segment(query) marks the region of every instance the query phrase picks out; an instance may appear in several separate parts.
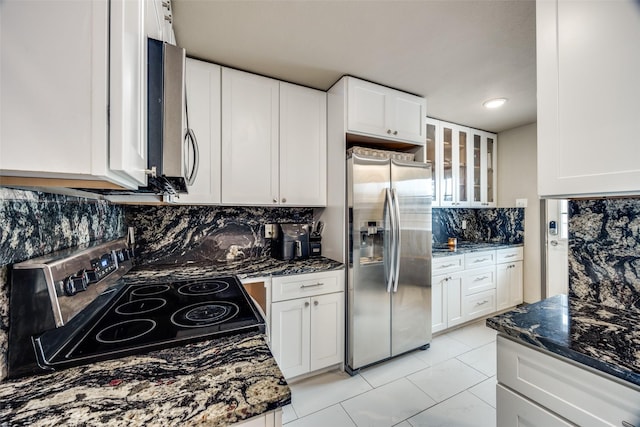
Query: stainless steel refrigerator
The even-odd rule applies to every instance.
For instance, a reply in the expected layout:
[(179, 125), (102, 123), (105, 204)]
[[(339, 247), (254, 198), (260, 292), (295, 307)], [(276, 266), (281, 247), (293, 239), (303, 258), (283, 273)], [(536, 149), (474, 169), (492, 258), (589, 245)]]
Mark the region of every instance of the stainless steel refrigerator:
[(431, 229), (431, 175), (430, 164), (364, 157), (353, 153), (347, 162), (349, 245), (349, 258), (347, 308), (347, 372), (353, 374), (363, 367), (418, 348), (427, 348), (431, 340)]

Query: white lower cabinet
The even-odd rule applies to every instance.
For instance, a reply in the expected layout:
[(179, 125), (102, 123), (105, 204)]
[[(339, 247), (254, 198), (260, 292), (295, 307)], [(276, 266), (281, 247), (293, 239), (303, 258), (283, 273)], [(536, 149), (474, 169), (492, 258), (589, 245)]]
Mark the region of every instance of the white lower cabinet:
[(344, 271), (336, 271), (284, 277), (272, 279), (271, 329), (271, 350), (284, 376), (288, 379), (342, 363), (344, 356)]
[(484, 316), (490, 315), (498, 310), (519, 305), (523, 300), (522, 247), (474, 252), (461, 255), (453, 255), (434, 258), (432, 264), (432, 332), (438, 332)]
[(464, 322), (462, 303), (462, 290), (463, 276), (461, 272), (456, 272), (432, 277), (432, 332), (438, 332), (460, 324)]
[(497, 252), (497, 257), (498, 263), (496, 268), (497, 284), (496, 290), (497, 310), (501, 310), (516, 306), (523, 302), (523, 247), (514, 248), (499, 250)]
[(577, 363), (541, 350), (535, 349), (499, 335), (497, 339), (497, 392), (497, 427), (511, 427), (515, 425), (550, 426), (640, 426), (640, 392), (638, 388), (626, 385), (605, 375), (601, 375), (582, 367)]

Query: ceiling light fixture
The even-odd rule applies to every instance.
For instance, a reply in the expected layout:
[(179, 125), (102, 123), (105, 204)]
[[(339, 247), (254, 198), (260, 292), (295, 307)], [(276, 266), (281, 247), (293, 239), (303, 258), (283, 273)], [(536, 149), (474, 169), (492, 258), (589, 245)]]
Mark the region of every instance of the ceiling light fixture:
[(508, 100), (505, 98), (494, 98), (496, 99), (491, 99), (484, 102), (483, 105), (485, 108), (492, 109), (498, 108), (505, 104)]

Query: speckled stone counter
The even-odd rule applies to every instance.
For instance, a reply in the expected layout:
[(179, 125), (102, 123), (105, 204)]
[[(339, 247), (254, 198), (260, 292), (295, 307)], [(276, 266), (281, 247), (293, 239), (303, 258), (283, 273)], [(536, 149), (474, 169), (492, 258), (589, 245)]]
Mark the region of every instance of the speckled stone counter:
[(122, 279), (128, 283), (141, 280), (151, 279), (162, 280), (166, 278), (173, 280), (193, 279), (218, 275), (235, 275), (241, 280), (246, 278), (301, 274), (335, 270), (345, 267), (342, 263), (324, 257), (310, 258), (306, 260), (290, 261), (282, 261), (269, 257), (264, 257), (244, 261), (224, 263), (198, 262), (175, 265), (157, 265), (149, 264), (136, 267)]
[(223, 426), (290, 404), (290, 390), (261, 333), (249, 333), (186, 345), (64, 370), (50, 374), (7, 381), (0, 384), (0, 426), (28, 425), (33, 426), (87, 425), (125, 426)]
[(455, 255), (459, 255), (467, 253), (489, 250), (505, 249), (522, 246), (524, 245), (522, 244), (483, 242), (459, 242), (455, 248), (451, 248), (445, 244), (436, 244), (432, 246), (432, 257), (439, 257)]
[[(50, 374), (0, 382), (0, 426), (28, 425), (39, 426), (71, 425), (146, 426), (198, 425), (217, 426), (226, 425), (264, 413), (290, 403), (290, 390), (262, 334), (250, 333), (186, 345), (64, 370)], [(147, 265), (134, 268), (120, 280), (126, 283), (134, 283), (151, 279), (155, 281), (181, 280), (235, 274), (240, 278), (309, 273), (343, 268), (342, 264), (324, 257), (292, 262), (285, 262), (269, 258), (224, 264)]]
[(629, 386), (640, 387), (640, 319), (636, 313), (578, 300), (563, 295), (559, 295), (536, 303), (521, 307), (503, 314), (487, 319), (486, 324), (500, 333), (519, 341), (532, 345), (626, 381)]

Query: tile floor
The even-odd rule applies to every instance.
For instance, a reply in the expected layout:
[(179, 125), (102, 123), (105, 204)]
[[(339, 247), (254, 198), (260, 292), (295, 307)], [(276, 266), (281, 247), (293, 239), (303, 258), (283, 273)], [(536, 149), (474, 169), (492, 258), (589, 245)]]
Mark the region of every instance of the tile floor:
[(358, 375), (351, 377), (346, 373), (333, 371), (291, 384), (292, 394), (292, 404), (285, 407), (283, 413), (283, 423), (288, 427), (317, 427), (391, 426), (410, 427), (425, 426), (496, 427), (495, 395), (496, 375), (496, 331), (486, 327), (483, 320), (434, 338), (430, 348), (424, 351), (418, 350), (378, 365), (361, 370)]

